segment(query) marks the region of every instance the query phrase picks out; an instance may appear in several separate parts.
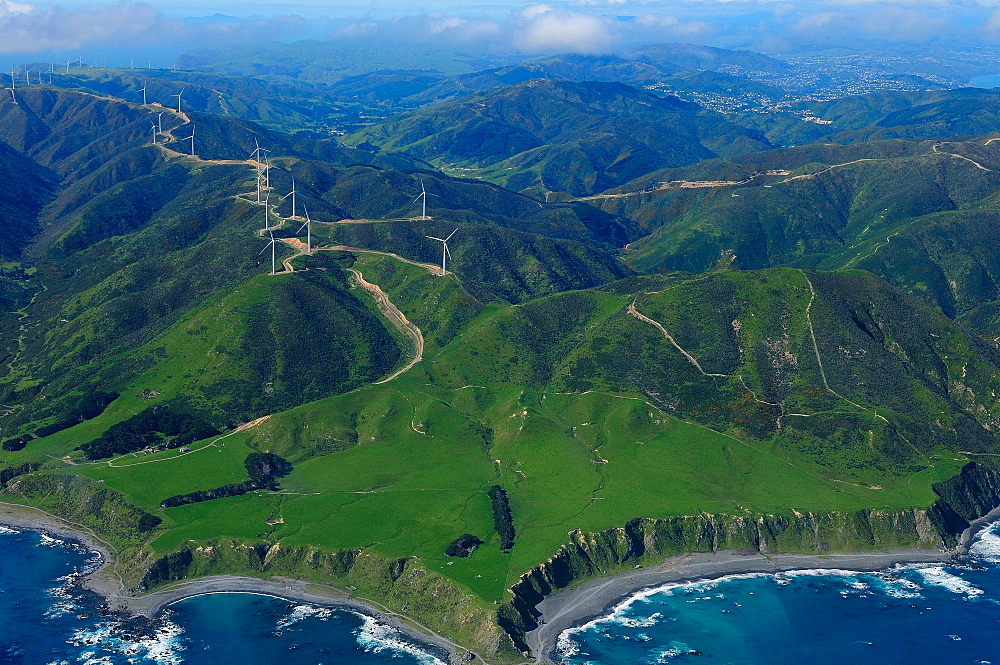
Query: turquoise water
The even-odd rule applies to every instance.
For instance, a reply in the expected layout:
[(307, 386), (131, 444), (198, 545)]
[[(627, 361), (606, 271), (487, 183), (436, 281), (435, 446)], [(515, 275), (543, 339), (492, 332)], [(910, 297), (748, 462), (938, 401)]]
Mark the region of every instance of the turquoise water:
[(157, 621), (125, 620), (101, 611), (102, 599), (75, 586), (76, 580), (99, 562), (97, 556), (67, 542), (38, 533), (0, 527), (0, 665), (96, 665), (100, 663), (151, 665), (212, 665), (232, 663), (240, 665), (359, 665), (406, 664), (443, 665), (436, 655), (372, 618), (348, 610), (325, 608), (252, 594), (215, 594), (196, 597), (171, 605)]
[(763, 574), (729, 576), (718, 580), (675, 584), (641, 592), (618, 605), (610, 615), (562, 634), (558, 649), (564, 661), (571, 664), (684, 663), (750, 665), (865, 665), (944, 663), (979, 665), (1000, 662), (1000, 534), (996, 527), (978, 540), (971, 555), (954, 565), (926, 564), (898, 566), (876, 574), (837, 570), (808, 570), (775, 575)]

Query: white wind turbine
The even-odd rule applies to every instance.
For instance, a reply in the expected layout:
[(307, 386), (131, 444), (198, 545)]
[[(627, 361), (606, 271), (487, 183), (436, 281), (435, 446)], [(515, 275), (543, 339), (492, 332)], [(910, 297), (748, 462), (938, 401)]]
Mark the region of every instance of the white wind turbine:
[(192, 122), (191, 127), (192, 132), (190, 137), (185, 137), (187, 138), (181, 140), (186, 140), (190, 139), (191, 143), (190, 150), (190, 155), (193, 156), (195, 155), (195, 126)]
[(151, 123), (152, 133), (152, 143), (154, 146), (157, 145), (157, 127), (155, 123)]
[(158, 132), (162, 134), (162, 116), (165, 112), (159, 112), (157, 115), (157, 122)]
[(309, 216), (307, 208), (304, 203), (304, 208), (306, 219), (307, 221), (297, 230), (296, 235), (300, 233), (303, 228), (307, 228), (307, 254), (312, 254), (311, 245), (311, 220)]
[(145, 106), (147, 103), (147, 81), (145, 80), (144, 79), (143, 84), (141, 90), (143, 94), (143, 100), (142, 104)]
[(276, 274), (276, 241), (274, 237), (272, 232), (269, 231), (270, 238), (270, 242), (262, 249), (258, 256), (264, 253), (269, 247), (272, 251), (272, 265), (271, 276)]
[(292, 197), (292, 211), (291, 218), (296, 218), (296, 199), (297, 191), (295, 185), (295, 180), (292, 176), (292, 190), (287, 194), (280, 199), (279, 202), (283, 201), (290, 196)]
[(459, 230), (457, 228), (444, 239), (431, 236), (426, 236), (427, 238), (441, 242), (443, 246), (442, 255), (442, 261), (441, 274), (442, 276), (447, 274), (446, 268), (447, 262), (447, 258), (450, 258), (450, 252), (447, 245), (448, 240)]
[(427, 196), (438, 196), (434, 194), (430, 194), (425, 190), (424, 182), (421, 178), (421, 193), (415, 197), (411, 203), (415, 202), (419, 199), (423, 198), (422, 205), (422, 212), (421, 219), (428, 219), (426, 212), (427, 206)]
[(178, 97), (177, 98), (177, 111), (180, 115), (181, 111), (181, 99), (184, 89), (183, 87), (180, 92), (176, 94), (171, 94), (170, 96)]
[(13, 65), (12, 64), (11, 75), (12, 79), (12, 83), (11, 88), (12, 90), (16, 88), (16, 78), (15, 69)]

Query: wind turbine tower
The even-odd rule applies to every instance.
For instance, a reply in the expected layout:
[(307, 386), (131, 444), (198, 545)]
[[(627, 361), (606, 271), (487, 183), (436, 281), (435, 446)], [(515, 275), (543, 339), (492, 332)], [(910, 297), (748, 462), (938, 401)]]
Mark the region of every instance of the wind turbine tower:
[(164, 112), (159, 112), (157, 115), (157, 120), (158, 132), (162, 134), (162, 116)]
[(281, 198), (282, 201), (290, 196), (292, 197), (292, 212), (291, 217), (294, 218), (296, 217), (296, 200), (297, 190), (296, 190), (294, 177), (292, 177), (292, 190), (287, 194)]
[(307, 220), (300, 228), (296, 233), (297, 234), (301, 232), (302, 228), (307, 228), (307, 253), (310, 254), (312, 253), (311, 246), (311, 220), (308, 213), (307, 207), (304, 205), (306, 220)]
[(182, 113), (181, 108), (181, 98), (184, 90), (182, 87), (182, 89), (179, 93), (169, 95), (172, 96), (177, 97), (177, 111), (179, 114)]
[(428, 194), (425, 188), (424, 182), (421, 178), (421, 194), (417, 195), (411, 203), (415, 202), (419, 199), (423, 199), (422, 202), (422, 212), (421, 219), (428, 219), (426, 210), (427, 208), (427, 195), (438, 196), (434, 194)]
[(154, 146), (157, 145), (157, 127), (155, 123), (151, 123), (152, 133), (152, 143)]
[(264, 253), (269, 247), (272, 251), (272, 266), (271, 275), (276, 275), (276, 241), (272, 233), (269, 231), (270, 238), (270, 242), (262, 249), (258, 256)]
[(13, 65), (12, 66), (11, 74), (12, 78), (12, 83), (11, 88), (12, 90), (16, 88), (16, 78), (15, 69)]
[(143, 101), (142, 103), (144, 106), (147, 105), (147, 83), (144, 79), (143, 84), (143, 85), (141, 89), (143, 94)]
[(443, 246), (442, 255), (442, 260), (441, 275), (443, 276), (447, 274), (446, 268), (447, 260), (451, 256), (447, 244), (448, 240), (459, 230), (457, 228), (444, 239), (430, 236), (426, 236), (427, 238), (441, 242)]

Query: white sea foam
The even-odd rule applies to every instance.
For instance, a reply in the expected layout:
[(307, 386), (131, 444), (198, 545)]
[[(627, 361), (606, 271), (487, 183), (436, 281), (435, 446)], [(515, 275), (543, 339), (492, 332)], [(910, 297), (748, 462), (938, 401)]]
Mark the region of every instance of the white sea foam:
[(66, 541), (56, 538), (41, 531), (40, 535), (40, 540), (38, 545), (44, 547), (59, 547), (68, 545)]
[(1000, 563), (1000, 526), (995, 526), (980, 532), (969, 549), (970, 553), (984, 558), (995, 563)]
[(333, 610), (313, 605), (304, 604), (295, 606), (289, 615), (279, 621), (276, 626), (277, 630), (283, 630), (307, 618), (313, 617), (326, 621), (333, 614)]
[(22, 533), (20, 530), (0, 525), (0, 535), (14, 535)]
[(977, 587), (965, 580), (944, 570), (944, 567), (934, 566), (915, 566), (914, 568), (921, 576), (927, 585), (940, 586), (956, 594), (964, 595), (968, 598), (973, 598), (984, 594), (983, 590)]
[(359, 644), (365, 652), (378, 653), (388, 650), (395, 655), (408, 655), (414, 658), (422, 665), (446, 665), (443, 661), (407, 641), (402, 633), (368, 615), (358, 614), (362, 619), (363, 623), (355, 632)]
[[(121, 623), (115, 622), (105, 622), (88, 629), (76, 630), (68, 642), (77, 646), (87, 647), (88, 651), (81, 653), (77, 660), (87, 663), (110, 662), (110, 654), (120, 654), (149, 660), (161, 665), (181, 665), (183, 660), (180, 654), (184, 649), (181, 637), (184, 631), (181, 627), (168, 619), (163, 619), (156, 630), (150, 634), (136, 639), (128, 639), (120, 636)], [(108, 654), (96, 658), (98, 648)]]
[(676, 657), (696, 653), (687, 644), (677, 641), (671, 641), (666, 649), (659, 648), (651, 654), (654, 663), (661, 664), (668, 663)]

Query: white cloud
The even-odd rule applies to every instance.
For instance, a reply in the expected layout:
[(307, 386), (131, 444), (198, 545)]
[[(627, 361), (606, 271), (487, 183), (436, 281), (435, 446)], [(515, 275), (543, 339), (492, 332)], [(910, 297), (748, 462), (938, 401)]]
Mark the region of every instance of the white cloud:
[(618, 39), (610, 22), (605, 18), (588, 14), (552, 8), (547, 5), (534, 5), (521, 11), (522, 20), (515, 22), (513, 40), (515, 48), (528, 53), (560, 52), (592, 54), (610, 51)]

